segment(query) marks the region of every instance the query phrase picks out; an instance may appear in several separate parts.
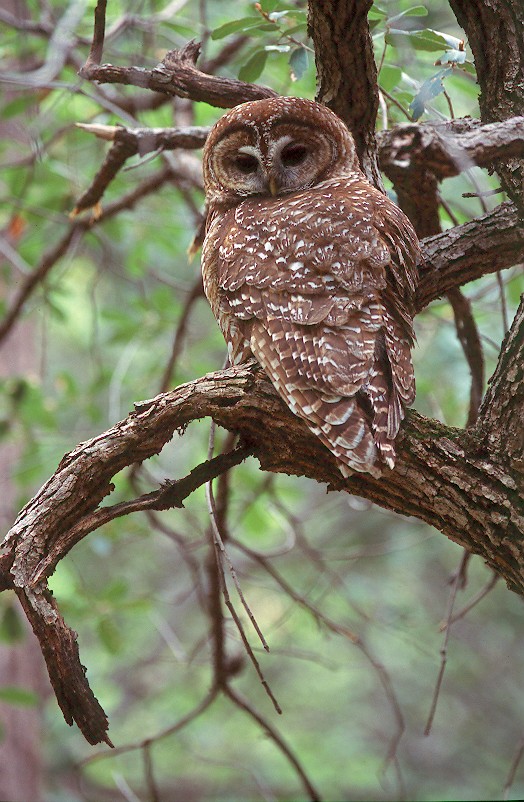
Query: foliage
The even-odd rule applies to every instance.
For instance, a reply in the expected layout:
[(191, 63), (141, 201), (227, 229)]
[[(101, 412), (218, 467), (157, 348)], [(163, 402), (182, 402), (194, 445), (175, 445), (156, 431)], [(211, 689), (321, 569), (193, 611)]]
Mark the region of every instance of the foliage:
[[(232, 473), (228, 513), (229, 548), (243, 591), (272, 651), (265, 655), (246, 619), (249, 640), (285, 715), (277, 717), (244, 654), (236, 628), (228, 622), (229, 655), (239, 663), (235, 687), (281, 733), (326, 799), (459, 799), (500, 797), (521, 732), (523, 648), (516, 634), (521, 602), (498, 585), (484, 602), (452, 626), (444, 685), (430, 736), (423, 736), (438, 671), (451, 578), (462, 558), (459, 548), (414, 519), (401, 519), (342, 494), (329, 494), (306, 479), (266, 476), (251, 459)], [(180, 321), (198, 277), (198, 264), (185, 258), (199, 220), (203, 200), (196, 154), (178, 152), (131, 159), (106, 191), (104, 208), (136, 189), (167, 164), (174, 175), (129, 209), (75, 235), (26, 307), (19, 327), (30, 355), (27, 369), (12, 369), (1, 382), (0, 437), (18, 454), (12, 472), (18, 508), (52, 472), (64, 453), (126, 415), (134, 402), (159, 393)], [(152, 517), (130, 516), (107, 525), (77, 546), (53, 577), (52, 588), (80, 639), (91, 683), (111, 718), (110, 738), (118, 746), (157, 737), (199, 705), (209, 689), (209, 518), (202, 490), (190, 497), (185, 508)], [(18, 284), (62, 238), (70, 225), (68, 215), (103, 161), (108, 145), (75, 127), (75, 122), (133, 126), (210, 125), (220, 110), (176, 100), (141, 110), (131, 104), (139, 89), (98, 87), (78, 78), (77, 71), (85, 59), (92, 30), (92, 1), (73, 27), (78, 42), (61, 68), (39, 87), (9, 79), (2, 109), (0, 243), (6, 308)], [(153, 67), (166, 52), (196, 36), (204, 42), (202, 60), (213, 60), (236, 37), (242, 40), (220, 73), (270, 85), (280, 93), (314, 97), (314, 61), (302, 2), (210, 3), (185, 2), (175, 16), (164, 16), (160, 0), (144, 4), (109, 3), (105, 62)], [(378, 124), (385, 128), (406, 120), (478, 115), (477, 88), (464, 38), (445, 3), (383, 0), (369, 11), (383, 99)], [(297, 777), (293, 768), (257, 725), (226, 699), (218, 699), (186, 728), (159, 739), (151, 750), (159, 799), (297, 799)], [(97, 788), (132, 788), (145, 800), (147, 773), (135, 750), (90, 762), (94, 750), (64, 724), (53, 698), (46, 706), (48, 798), (97, 799)], [(442, 299), (417, 318), (417, 409), (453, 425), (463, 425), (469, 407), (469, 372), (457, 339), (450, 305)], [(111, 499), (112, 504), (185, 474), (207, 454), (209, 421), (191, 427), (132, 477), (120, 475)], [(196, 298), (168, 386), (183, 383), (223, 365), (225, 346), (204, 300)], [(485, 348), (488, 377), (493, 370), (505, 329), (497, 277), (488, 276), (466, 287)], [(443, 184), (442, 226), (462, 222), (497, 204), (497, 197), (464, 198), (462, 193), (496, 189), (498, 180), (475, 168)], [(49, 53), (48, 36), (12, 28), (4, 35), (1, 50), (4, 73), (41, 69)], [(491, 579), (488, 570), (474, 558), (454, 609), (459, 609)], [(1, 598), (0, 638), (7, 640), (20, 637), (10, 601)], [(504, 294), (509, 315), (516, 308), (522, 283), (515, 271), (506, 272)], [(33, 700), (19, 689), (3, 688), (1, 699), (27, 705)], [(72, 767), (84, 777), (86, 791), (71, 793), (67, 779)], [(63, 1), (48, 4), (53, 21), (63, 20)], [(45, 7), (33, 1), (27, 5), (36, 20)], [(523, 779), (511, 790), (523, 794)], [(398, 703), (406, 728), (399, 727)]]

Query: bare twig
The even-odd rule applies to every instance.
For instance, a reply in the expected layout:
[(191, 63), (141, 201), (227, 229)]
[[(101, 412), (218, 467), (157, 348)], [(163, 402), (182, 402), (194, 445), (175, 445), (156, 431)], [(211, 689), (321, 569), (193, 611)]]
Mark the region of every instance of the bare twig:
[(458, 612), (440, 626), (440, 631), (444, 631), (449, 626), (466, 616), (483, 598), (490, 593), (500, 579), (499, 575), (493, 572), (489, 580), (469, 602)]
[(83, 69), (88, 69), (100, 65), (102, 59), (105, 34), (105, 20), (107, 0), (98, 0), (94, 13), (94, 27), (93, 38), (89, 54)]
[(273, 726), (244, 699), (229, 686), (225, 689), (225, 693), (234, 704), (249, 715), (265, 732), (269, 738), (277, 747), (295, 769), (302, 782), (311, 802), (321, 802), (321, 797), (309, 778), (297, 757), (282, 737)]
[(517, 771), (524, 755), (524, 738), (521, 738), (516, 749), (515, 753), (503, 790), (503, 798), (505, 802), (509, 799), (509, 795), (516, 776)]
[(464, 550), (462, 556), (460, 565), (454, 578), (451, 590), (449, 595), (444, 638), (440, 652), (441, 656), (441, 662), (430, 709), (424, 732), (425, 737), (430, 735), (443, 680), (447, 661), (447, 649), (451, 627), (452, 613), (463, 572), (463, 568), (469, 557), (469, 552)]
[(202, 280), (199, 275), (185, 301), (182, 313), (179, 318), (174, 337), (171, 353), (163, 374), (160, 385), (159, 392), (166, 392), (173, 380), (173, 374), (182, 349), (187, 330), (189, 319), (192, 311), (196, 303), (199, 299), (204, 297), (203, 292)]
[(73, 218), (84, 210), (94, 207), (99, 202), (108, 186), (129, 158), (137, 154), (142, 155), (180, 148), (189, 149), (197, 149), (203, 146), (208, 133), (208, 129), (195, 127), (182, 129), (130, 129), (116, 126), (76, 124), (81, 128), (102, 139), (114, 142), (89, 188), (85, 191), (77, 202), (72, 213)]
[(80, 766), (87, 766), (102, 759), (113, 758), (134, 751), (143, 749), (145, 744), (149, 743), (158, 742), (175, 734), (185, 728), (206, 711), (213, 703), (217, 697), (218, 693), (218, 689), (213, 687), (200, 703), (194, 707), (191, 711), (176, 722), (152, 737), (144, 740), (113, 748), (111, 752), (105, 751), (96, 753), (86, 758), (79, 763)]

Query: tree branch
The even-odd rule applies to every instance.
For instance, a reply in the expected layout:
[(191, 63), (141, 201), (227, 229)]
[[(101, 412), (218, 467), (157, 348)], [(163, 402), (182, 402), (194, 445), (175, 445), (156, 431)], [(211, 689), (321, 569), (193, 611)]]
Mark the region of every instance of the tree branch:
[(246, 83), (238, 80), (209, 75), (197, 69), (196, 64), (201, 48), (199, 43), (192, 41), (179, 51), (169, 51), (161, 62), (152, 70), (136, 67), (121, 67), (108, 64), (99, 65), (86, 63), (78, 72), (83, 78), (100, 83), (111, 83), (136, 86), (169, 95), (188, 98), (222, 108), (228, 108), (247, 101), (272, 97), (276, 97), (278, 93), (271, 89), (255, 84)]
[(432, 172), (438, 180), (454, 176), (475, 165), (487, 167), (500, 160), (506, 160), (511, 157), (524, 157), (524, 116), (512, 118), (501, 123), (484, 124), (479, 120), (465, 118), (449, 121), (418, 124), (402, 124), (395, 126), (392, 130), (378, 133), (380, 164), (385, 173), (393, 180), (398, 170), (407, 171), (417, 167), (422, 167)]
[[(524, 114), (524, 6), (521, 0), (450, 0), (450, 5), (459, 23), (466, 33), (474, 56), (478, 82), (481, 89), (479, 103), (483, 122), (505, 121), (515, 116)], [(497, 167), (504, 188), (519, 210), (524, 216), (524, 163), (518, 159), (511, 159)]]
[(495, 210), (473, 220), (432, 237), (427, 237), (423, 242), (423, 257), (427, 270), (421, 270), (420, 283), (417, 292), (416, 307), (419, 311), (435, 299), (442, 296), (451, 289), (465, 284), (482, 276), (524, 261), (524, 224), (520, 219), (513, 204), (508, 202), (500, 205)]
[[(493, 446), (489, 418), (502, 405), (510, 413), (515, 403), (507, 398), (522, 398), (524, 381), (522, 362), (524, 312), (522, 308), (506, 341), (480, 426), (464, 431), (450, 428), (410, 411), (398, 439), (398, 466), (382, 480), (358, 473), (344, 480), (333, 456), (285, 406), (261, 370), (254, 365), (244, 365), (212, 374), (139, 404), (125, 420), (66, 455), (53, 476), (21, 512), (4, 541), (0, 565), (0, 588), (14, 587), (39, 638), (59, 703), (69, 724), (74, 718), (91, 743), (106, 739), (107, 720), (90, 689), (79, 660), (75, 635), (64, 623), (44, 582), (60, 558), (106, 514), (98, 505), (112, 490), (112, 478), (123, 468), (158, 453), (176, 432), (192, 421), (208, 415), (224, 427), (243, 436), (247, 452), (233, 452), (235, 460), (252, 450), (264, 470), (304, 475), (337, 489), (360, 495), (396, 512), (419, 517), (483, 558), (518, 592), (524, 594), (524, 582), (519, 566), (524, 559), (524, 516), (522, 486), (522, 464), (498, 443)], [(110, 513), (125, 513), (142, 507), (140, 499)], [(511, 375), (511, 387), (503, 377), (505, 365), (521, 364)], [(155, 505), (163, 500), (155, 495)]]
[(367, 15), (373, 0), (309, 0), (308, 30), (314, 44), (318, 86), (317, 100), (327, 105), (347, 124), (354, 137), (360, 161), (368, 180), (381, 189), (382, 183), (377, 162), (375, 134), (375, 124), (378, 107), (378, 92), (377, 73)]

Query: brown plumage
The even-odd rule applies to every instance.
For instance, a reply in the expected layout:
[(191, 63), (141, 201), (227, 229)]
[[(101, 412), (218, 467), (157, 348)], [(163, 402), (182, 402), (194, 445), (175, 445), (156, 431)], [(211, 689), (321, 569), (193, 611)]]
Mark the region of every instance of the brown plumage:
[(230, 360), (234, 364), (255, 356), (290, 409), (303, 420), (336, 457), (343, 475), (359, 470), (379, 476), (384, 463), (392, 469), (395, 459), (394, 441), (407, 406), (414, 400), (415, 387), (410, 350), (413, 344), (412, 307), (417, 275), (418, 243), (414, 230), (401, 210), (367, 181), (359, 168), (352, 137), (337, 116), (319, 104), (296, 98), (278, 98), (242, 104), (225, 114), (212, 130), (204, 149), (204, 178), (209, 211), (202, 260), (204, 289), (227, 342)]

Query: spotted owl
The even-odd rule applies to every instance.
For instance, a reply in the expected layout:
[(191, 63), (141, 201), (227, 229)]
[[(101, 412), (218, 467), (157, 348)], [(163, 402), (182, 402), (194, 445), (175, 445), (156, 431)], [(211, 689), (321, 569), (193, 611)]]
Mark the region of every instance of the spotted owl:
[(359, 166), (353, 138), (339, 118), (326, 107), (306, 99), (276, 98), (244, 103), (225, 114), (213, 128), (205, 145), (203, 165), (208, 214), (202, 259), (204, 290), (226, 340), (231, 365), (255, 357), (286, 404), (335, 456), (344, 477), (357, 470), (379, 476), (384, 466), (395, 467), (395, 438), (407, 406), (414, 400), (415, 386), (411, 354), (414, 338), (412, 320), (419, 248), (415, 231), (399, 208), (366, 180)]

